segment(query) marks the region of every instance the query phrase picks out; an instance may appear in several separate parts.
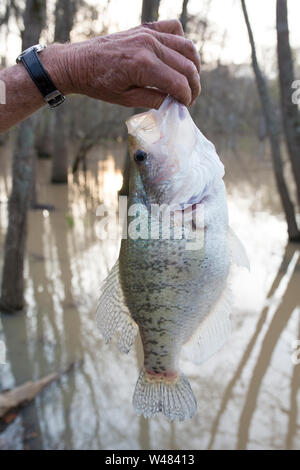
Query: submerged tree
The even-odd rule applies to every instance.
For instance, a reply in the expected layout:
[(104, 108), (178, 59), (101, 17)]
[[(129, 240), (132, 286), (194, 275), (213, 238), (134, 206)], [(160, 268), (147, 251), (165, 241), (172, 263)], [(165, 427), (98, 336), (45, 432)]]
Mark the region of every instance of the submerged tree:
[[(19, 125), (13, 159), (13, 177), (12, 190), (9, 202), (9, 220), (5, 243), (4, 256), (4, 262), (2, 278), (2, 287), (0, 303), (1, 307), (8, 311), (14, 311), (22, 308), (24, 304), (24, 281), (23, 276), (25, 248), (27, 233), (27, 215), (32, 197), (32, 189), (34, 186), (35, 162), (36, 158), (34, 144), (35, 116), (31, 116)], [(22, 48), (23, 50), (39, 42), (40, 35), (45, 23), (46, 11), (46, 0), (27, 0), (23, 16), (24, 25), (24, 29), (22, 33)]]
[(279, 76), (281, 104), (283, 126), (288, 152), (290, 159), (296, 184), (298, 203), (300, 208), (300, 115), (297, 104), (292, 101), (292, 90), (291, 86), (294, 81), (294, 73), (292, 55), (289, 40), (289, 33), (287, 9), (287, 0), (277, 0), (276, 17), (277, 41), (277, 49)]
[(278, 126), (275, 119), (275, 115), (272, 104), (270, 99), (266, 81), (261, 71), (257, 58), (256, 49), (253, 34), (248, 15), (245, 0), (241, 0), (242, 8), (248, 33), (250, 43), (252, 52), (252, 65), (256, 80), (258, 91), (265, 120), (271, 148), (271, 153), (277, 188), (279, 192), (288, 227), (288, 233), (290, 241), (300, 241), (300, 233), (297, 226), (294, 207), (289, 195), (288, 189), (284, 178), (282, 154), (281, 155), (280, 142), (278, 136)]
[[(51, 179), (52, 183), (68, 183), (68, 143), (67, 120), (67, 112), (66, 103), (56, 109), (53, 136), (52, 174)], [(73, 27), (76, 12), (78, 4), (78, 0), (57, 0), (55, 11), (55, 29), (54, 38), (55, 42), (66, 42), (70, 40), (70, 34)]]

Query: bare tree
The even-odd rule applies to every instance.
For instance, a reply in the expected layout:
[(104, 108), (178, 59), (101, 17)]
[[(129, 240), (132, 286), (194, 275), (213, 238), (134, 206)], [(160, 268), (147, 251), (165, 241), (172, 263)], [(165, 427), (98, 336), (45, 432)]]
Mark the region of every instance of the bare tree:
[(277, 49), (279, 76), (282, 115), (283, 125), (288, 151), (296, 184), (298, 203), (300, 207), (300, 115), (297, 104), (292, 102), (291, 95), (293, 91), (291, 87), (294, 80), (294, 75), (292, 55), (289, 40), (289, 33), (287, 9), (287, 0), (277, 0), (276, 16), (277, 38)]
[(160, 0), (143, 0), (142, 7), (141, 19), (142, 23), (149, 22), (157, 21), (158, 17), (159, 8), (160, 2)]
[(38, 113), (36, 131), (36, 138), (35, 145), (38, 157), (38, 158), (43, 159), (49, 159), (53, 154), (53, 118), (55, 117), (55, 113), (53, 113), (53, 110), (48, 107), (43, 107)]
[(184, 32), (186, 32), (187, 24), (188, 20), (188, 16), (187, 12), (188, 2), (190, 0), (183, 0), (181, 13), (180, 16), (180, 21), (182, 25)]
[(4, 11), (4, 13), (0, 15), (0, 27), (4, 25), (7, 25), (8, 23), (9, 18), (10, 14), (10, 2), (9, 0), (5, 2)]
[(180, 19), (183, 24), (184, 30), (187, 34), (190, 39), (192, 39), (199, 51), (202, 63), (206, 63), (205, 56), (205, 51), (207, 44), (212, 42), (216, 42), (216, 37), (220, 35), (215, 29), (212, 24), (209, 20), (209, 14), (211, 7), (212, 0), (202, 0), (201, 5), (201, 11), (197, 14), (187, 14), (187, 2), (183, 2), (181, 15)]
[[(67, 115), (66, 102), (65, 104), (56, 109), (53, 136), (52, 174), (51, 179), (51, 183), (68, 183), (68, 153), (69, 149), (68, 142)], [(70, 40), (70, 34), (73, 27), (76, 12), (78, 4), (78, 0), (57, 0), (55, 11), (55, 29), (54, 38), (55, 42), (66, 42)]]
[[(35, 116), (32, 116), (20, 124), (13, 159), (13, 180), (12, 191), (9, 202), (9, 220), (5, 243), (5, 252), (2, 279), (2, 289), (0, 303), (2, 308), (8, 311), (14, 311), (22, 308), (24, 304), (24, 285), (23, 274), (25, 250), (27, 231), (27, 214), (32, 196), (32, 189), (34, 185), (35, 163), (36, 158), (34, 148), (34, 138)], [(22, 49), (25, 49), (39, 41), (40, 35), (45, 23), (46, 9), (46, 0), (27, 0), (23, 16), (24, 25), (24, 29), (22, 33)]]
[[(3, 0), (2, 3), (2, 7), (4, 7), (4, 9), (3, 14), (0, 14), (0, 27), (4, 26), (9, 27), (9, 19), (13, 17), (16, 21), (17, 25), (20, 26), (20, 21), (22, 19), (23, 13), (21, 6), (20, 6), (18, 1), (14, 0)], [(21, 29), (20, 27), (18, 28)]]
[(288, 189), (285, 181), (283, 169), (282, 156), (280, 148), (280, 142), (278, 138), (278, 127), (274, 117), (275, 115), (271, 102), (266, 82), (258, 63), (255, 44), (253, 34), (248, 15), (245, 0), (241, 0), (241, 3), (247, 29), (252, 52), (252, 65), (256, 79), (257, 86), (262, 108), (266, 122), (267, 129), (271, 148), (271, 153), (277, 188), (279, 192), (288, 227), (288, 233), (290, 241), (300, 241), (300, 233), (297, 226), (294, 207), (289, 195)]
[[(142, 23), (148, 22), (157, 21), (159, 16), (159, 12), (160, 0), (143, 0), (141, 18)], [(125, 161), (125, 166), (123, 174), (123, 184), (121, 190), (119, 191), (119, 195), (128, 195), (129, 191), (129, 185), (130, 163), (130, 155), (128, 150)], [(135, 108), (133, 114), (136, 114), (142, 110), (139, 108)]]

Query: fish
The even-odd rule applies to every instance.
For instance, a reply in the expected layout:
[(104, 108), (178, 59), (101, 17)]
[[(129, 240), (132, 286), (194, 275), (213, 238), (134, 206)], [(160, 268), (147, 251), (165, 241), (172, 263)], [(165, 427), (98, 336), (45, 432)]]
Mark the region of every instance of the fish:
[[(153, 109), (130, 117), (126, 122), (129, 136), (130, 166), (127, 231), (121, 242), (119, 258), (104, 282), (96, 314), (98, 326), (107, 343), (116, 335), (119, 350), (128, 354), (139, 331), (143, 347), (144, 363), (137, 381), (133, 397), (133, 406), (137, 414), (149, 418), (162, 414), (170, 421), (190, 419), (196, 414), (197, 402), (188, 379), (180, 370), (180, 357), (184, 353), (196, 363), (200, 364), (218, 351), (230, 337), (231, 331), (230, 317), (232, 301), (229, 279), (230, 268), (233, 263), (249, 268), (249, 263), (245, 249), (233, 231), (229, 228), (225, 185), (223, 179), (225, 171), (214, 145), (203, 135), (193, 121), (187, 108), (169, 95), (157, 111)], [(166, 218), (170, 226), (169, 236), (164, 236), (163, 216), (168, 213), (174, 215)]]

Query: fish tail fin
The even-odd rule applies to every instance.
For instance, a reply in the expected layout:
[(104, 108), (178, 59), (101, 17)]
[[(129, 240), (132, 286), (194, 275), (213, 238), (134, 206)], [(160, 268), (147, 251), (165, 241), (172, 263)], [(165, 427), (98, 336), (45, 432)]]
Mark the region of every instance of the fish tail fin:
[(189, 382), (185, 376), (181, 373), (174, 379), (148, 374), (144, 367), (140, 373), (135, 389), (133, 400), (133, 406), (138, 415), (144, 415), (145, 418), (153, 417), (160, 413), (164, 414), (169, 421), (177, 420), (182, 421), (195, 415), (197, 407), (197, 403)]

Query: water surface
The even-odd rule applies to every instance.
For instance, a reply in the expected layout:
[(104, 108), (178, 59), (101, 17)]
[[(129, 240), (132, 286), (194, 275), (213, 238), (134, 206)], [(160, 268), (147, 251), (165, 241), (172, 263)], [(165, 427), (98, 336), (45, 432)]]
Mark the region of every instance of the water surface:
[[(140, 341), (128, 355), (122, 355), (114, 345), (105, 345), (95, 326), (94, 314), (101, 283), (118, 256), (120, 240), (98, 240), (96, 208), (100, 202), (111, 208), (117, 208), (117, 192), (122, 183), (122, 168), (127, 148), (121, 143), (105, 143), (90, 152), (87, 175), (80, 171), (75, 178), (71, 177), (69, 187), (49, 185), (50, 161), (39, 161), (38, 184), (39, 202), (55, 205), (55, 211), (30, 211), (26, 266), (26, 309), (14, 315), (1, 314), (0, 337), (7, 345), (7, 365), (0, 365), (0, 391), (32, 380), (36, 380), (55, 371), (62, 371), (74, 364), (60, 379), (49, 386), (0, 433), (0, 449), (295, 449), (300, 448), (300, 366), (292, 362), (292, 342), (300, 337), (300, 267), (299, 246), (287, 243), (286, 228), (273, 180), (270, 161), (264, 149), (254, 143), (249, 150), (221, 148), (226, 170), (230, 224), (244, 243), (251, 263), (251, 272), (234, 268), (232, 284), (235, 300), (232, 317), (233, 333), (230, 340), (222, 350), (201, 367), (183, 361), (183, 369), (190, 381), (198, 402), (198, 413), (193, 419), (180, 423), (169, 423), (162, 417), (149, 420), (136, 416), (131, 405), (132, 395), (142, 361)], [(7, 200), (11, 185), (10, 168), (11, 146), (0, 147), (0, 227), (2, 268), (4, 236), (7, 225)]]

